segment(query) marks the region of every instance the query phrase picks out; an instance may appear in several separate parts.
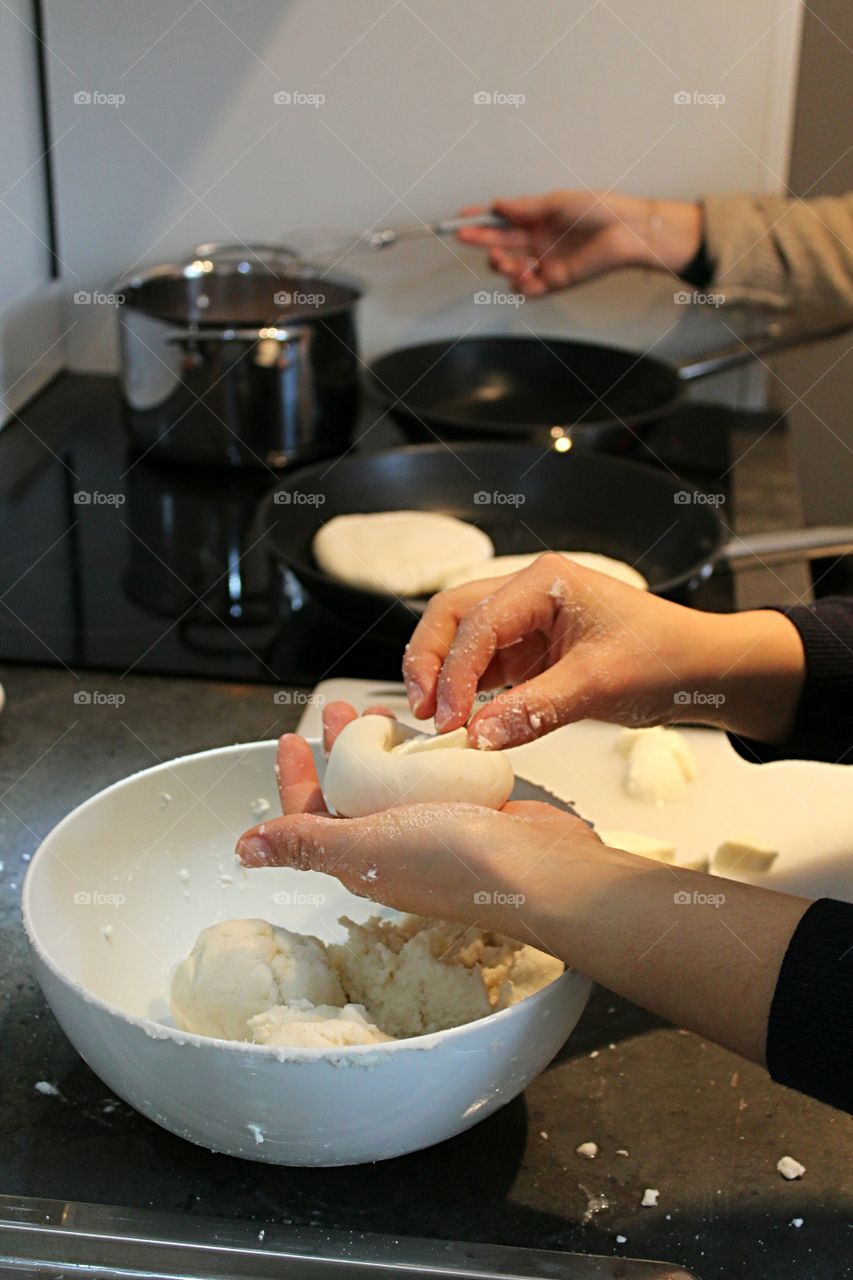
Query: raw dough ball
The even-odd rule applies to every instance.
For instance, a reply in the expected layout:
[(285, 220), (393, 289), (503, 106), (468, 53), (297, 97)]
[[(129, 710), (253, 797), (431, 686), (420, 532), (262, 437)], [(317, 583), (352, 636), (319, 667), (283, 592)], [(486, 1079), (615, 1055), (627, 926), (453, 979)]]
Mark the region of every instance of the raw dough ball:
[[(470, 565), (448, 576), (442, 584), (444, 588), (454, 587), (473, 581), (491, 577), (509, 575), (525, 569), (537, 559), (541, 552), (527, 554), (500, 556), (484, 562)], [(648, 590), (648, 582), (639, 572), (624, 562), (597, 553), (564, 551), (560, 554), (584, 567), (592, 569), (643, 590)]]
[(400, 596), (412, 596), (431, 593), (439, 589), (448, 575), (468, 565), (473, 565), (493, 557), (494, 547), (490, 538), (473, 524), (440, 513), (402, 510), (367, 514), (354, 514), (335, 517), (320, 528), (313, 540), (313, 553), (318, 564), (328, 574), (357, 587)]
[(465, 727), (445, 735), (412, 735), (409, 729), (386, 716), (370, 715), (351, 721), (338, 736), (332, 748), (322, 784), (326, 798), (339, 814), (349, 817), (363, 816), (403, 804), (431, 802), (466, 802), (498, 810), (510, 796), (514, 782), (513, 770), (505, 755), (496, 751), (479, 751), (468, 744)]
[(323, 943), (314, 937), (292, 933), (260, 919), (226, 921), (203, 929), (190, 954), (179, 964), (172, 982), (172, 1011), (181, 1028), (198, 1034), (227, 1039), (250, 1039), (249, 1018), (295, 999), (306, 999), (317, 1005), (345, 1005), (345, 995), (329, 962)]
[(254, 1042), (265, 1045), (314, 1048), (337, 1047), (386, 1042), (392, 1039), (369, 1021), (363, 1005), (347, 1004), (340, 1008), (328, 1005), (316, 1005), (304, 1000), (291, 1000), (287, 1005), (277, 1005), (249, 1019), (248, 1026)]
[(559, 960), (505, 937), (456, 924), (408, 916), (394, 922), (373, 917), (363, 925), (342, 919), (348, 930), (348, 942), (329, 947), (349, 998), (364, 1005), (370, 1016), (387, 1034), (402, 1038), (429, 1033), (470, 1022), (516, 1002), (544, 986), (564, 972)]
[(625, 777), (625, 788), (635, 798), (658, 806), (679, 798), (686, 790), (689, 783), (695, 780), (698, 772), (695, 756), (686, 739), (676, 730), (658, 726), (644, 729), (625, 729), (617, 741), (617, 749), (628, 758), (628, 767)]

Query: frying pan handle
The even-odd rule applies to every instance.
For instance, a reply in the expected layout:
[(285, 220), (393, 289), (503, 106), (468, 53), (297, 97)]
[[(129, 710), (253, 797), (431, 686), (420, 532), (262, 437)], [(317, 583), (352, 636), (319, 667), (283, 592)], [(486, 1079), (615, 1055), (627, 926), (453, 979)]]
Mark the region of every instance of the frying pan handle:
[(769, 322), (763, 332), (751, 337), (738, 340), (698, 357), (677, 362), (676, 367), (679, 378), (683, 381), (692, 381), (747, 364), (757, 357), (793, 348), (837, 336), (853, 328), (853, 312), (845, 311), (823, 315), (817, 320), (811, 320), (798, 327), (784, 324), (778, 320)]
[(741, 567), (745, 561), (757, 560), (764, 564), (788, 562), (801, 558), (812, 559), (822, 556), (835, 556), (853, 553), (853, 526), (818, 526), (806, 529), (773, 531), (727, 540), (719, 554), (719, 559)]

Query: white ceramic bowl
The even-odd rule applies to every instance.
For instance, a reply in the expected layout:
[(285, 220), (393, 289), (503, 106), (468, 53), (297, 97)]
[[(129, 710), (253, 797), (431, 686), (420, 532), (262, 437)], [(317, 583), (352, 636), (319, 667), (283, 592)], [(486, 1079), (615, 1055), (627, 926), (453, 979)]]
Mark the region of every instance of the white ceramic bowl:
[(386, 1045), (329, 1050), (276, 1048), (222, 1041), (181, 1032), (171, 1019), (168, 997), (172, 972), (204, 926), (233, 917), (259, 917), (330, 940), (344, 936), (336, 918), (343, 913), (362, 920), (378, 909), (323, 874), (280, 869), (241, 870), (232, 854), (236, 835), (256, 821), (265, 800), (275, 814), (274, 741), (206, 751), (147, 769), (107, 788), (76, 808), (44, 839), (29, 868), (23, 895), (24, 919), (40, 984), (60, 1024), (83, 1058), (117, 1095), (148, 1117), (182, 1137), (230, 1155), (288, 1165), (354, 1164), (388, 1158), (439, 1142), (472, 1126), (515, 1097), (546, 1066), (576, 1025), (589, 995), (588, 979), (570, 972), (516, 1006), (452, 1030)]

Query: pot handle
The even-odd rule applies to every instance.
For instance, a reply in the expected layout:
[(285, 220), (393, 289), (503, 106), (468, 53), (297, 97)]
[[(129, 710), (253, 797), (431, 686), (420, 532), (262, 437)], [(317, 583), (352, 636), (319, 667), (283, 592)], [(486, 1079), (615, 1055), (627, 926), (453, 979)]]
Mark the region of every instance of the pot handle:
[(823, 313), (816, 320), (813, 316), (803, 320), (803, 324), (785, 324), (779, 320), (769, 321), (763, 331), (754, 336), (743, 338), (700, 356), (675, 362), (675, 367), (680, 381), (692, 381), (747, 364), (756, 357), (789, 349), (837, 336), (853, 328), (853, 311)]
[(756, 560), (764, 564), (789, 562), (800, 558), (813, 559), (822, 556), (838, 556), (853, 553), (853, 526), (817, 526), (805, 529), (772, 531), (728, 539), (715, 559), (739, 568), (748, 567), (744, 562)]

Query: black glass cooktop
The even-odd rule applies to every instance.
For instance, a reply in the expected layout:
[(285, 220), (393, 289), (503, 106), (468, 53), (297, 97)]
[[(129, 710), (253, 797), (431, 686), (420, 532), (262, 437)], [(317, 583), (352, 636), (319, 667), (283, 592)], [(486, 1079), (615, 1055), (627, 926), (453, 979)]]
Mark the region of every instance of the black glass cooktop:
[[(399, 678), (401, 644), (372, 632), (361, 634), (311, 599), (269, 553), (257, 515), (260, 500), (276, 481), (268, 472), (236, 474), (156, 462), (129, 454), (117, 383), (109, 378), (68, 374), (57, 381), (0, 435), (0, 659), (66, 666), (76, 672), (91, 669), (310, 685), (335, 674), (387, 680)], [(689, 405), (653, 429), (643, 461), (662, 459), (686, 481), (725, 492), (731, 427), (745, 420), (720, 406)], [(733, 607), (730, 577), (721, 571), (695, 589), (692, 603), (713, 610)], [(377, 426), (369, 408), (361, 428), (370, 432), (360, 447), (387, 447), (403, 440), (387, 417)]]

